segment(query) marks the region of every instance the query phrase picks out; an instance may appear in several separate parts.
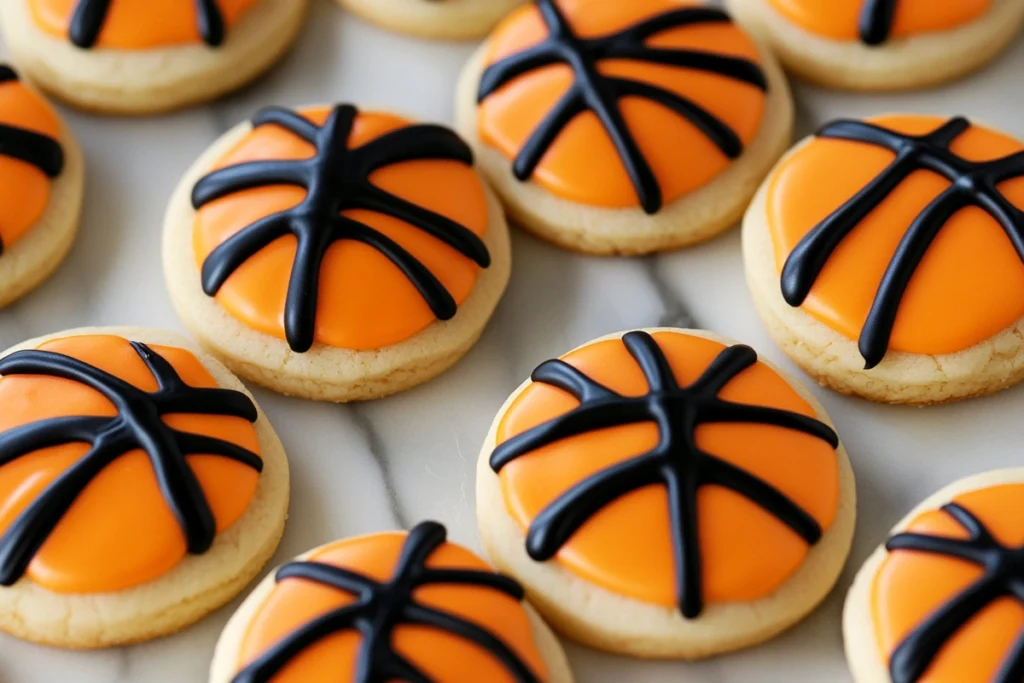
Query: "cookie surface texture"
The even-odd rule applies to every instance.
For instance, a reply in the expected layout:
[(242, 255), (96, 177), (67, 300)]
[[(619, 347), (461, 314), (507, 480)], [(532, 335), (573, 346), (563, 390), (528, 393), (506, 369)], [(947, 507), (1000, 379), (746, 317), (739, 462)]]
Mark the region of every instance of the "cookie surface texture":
[(1010, 45), (1024, 22), (1024, 4), (1017, 0), (831, 0), (825, 3), (814, 0), (727, 0), (726, 4), (738, 20), (768, 42), (787, 69), (806, 79), (827, 86), (852, 90), (875, 91), (900, 90), (929, 87), (967, 75), (994, 59)]
[(172, 199), (165, 223), (165, 268), (169, 288), (178, 313), (201, 342), (242, 375), (281, 392), (322, 400), (343, 401), (378, 397), (414, 386), (441, 373), (467, 352), (482, 331), (509, 280), (510, 252), (503, 211), (474, 170), (472, 151), (454, 132), (437, 125), (415, 124), (394, 114), (359, 111), (350, 104), (299, 110), (268, 108), (218, 141), (187, 174)]
[(431, 39), (467, 39), (478, 38), (484, 35), (507, 14), (519, 5), (523, 4), (524, 0), (337, 0), (344, 8), (387, 29)]
[(558, 641), (526, 603), (519, 583), (499, 574), (467, 549), (446, 541), (445, 528), (436, 522), (423, 522), (409, 532), (388, 532), (346, 539), (322, 546), (279, 568), (256, 588), (228, 623), (216, 649), (209, 683), (327, 683), (333, 681), (431, 680), (449, 683), (572, 683), (572, 676)]
[(868, 559), (851, 588), (844, 612), (844, 632), (848, 661), (857, 683), (982, 683), (1018, 681), (1024, 667), (1024, 595), (1020, 590), (1022, 572), (1024, 471), (1018, 469), (992, 472), (963, 479), (926, 500), (897, 525), (885, 543)]
[(0, 628), (16, 636), (51, 645), (78, 648), (108, 647), (152, 639), (182, 629), (233, 598), (270, 558), (282, 534), (288, 503), (288, 467), (278, 438), (239, 381), (210, 356), (191, 350), (187, 342), (171, 333), (139, 328), (94, 328), (68, 331), (23, 343), (0, 356)]
[(855, 515), (853, 476), (845, 453), (823, 410), (808, 393), (758, 357), (753, 350), (704, 332), (666, 328), (634, 331), (602, 338), (539, 366), (501, 410), (483, 448), (478, 467), (478, 514), (483, 545), (495, 565), (523, 583), (530, 599), (559, 632), (592, 647), (640, 657), (699, 659), (765, 641), (802, 619), (831, 591), (849, 552)]
[(792, 150), (772, 173), (750, 207), (743, 227), (747, 277), (756, 305), (776, 341), (810, 374), (841, 392), (886, 402), (929, 404), (990, 393), (1014, 384), (1024, 376), (1024, 344), (1020, 336), (1024, 297), (1016, 296), (1024, 282), (1024, 143), (962, 117), (891, 115), (870, 119), (833, 121)]
[(56, 97), (82, 109), (113, 114), (139, 115), (157, 113), (210, 100), (246, 84), (274, 64), (296, 39), (309, 0), (117, 0), (1, 0), (0, 21), (8, 47), (29, 78)]
[(502, 22), (464, 68), (457, 91), (457, 127), (478, 152), (480, 163), (514, 219), (541, 237), (569, 249), (600, 254), (654, 252), (683, 246), (710, 238), (735, 224), (756, 187), (789, 142), (792, 125), (792, 102), (785, 79), (772, 57), (720, 10), (678, 0), (641, 0), (624, 4), (595, 0), (539, 0), (515, 11)]

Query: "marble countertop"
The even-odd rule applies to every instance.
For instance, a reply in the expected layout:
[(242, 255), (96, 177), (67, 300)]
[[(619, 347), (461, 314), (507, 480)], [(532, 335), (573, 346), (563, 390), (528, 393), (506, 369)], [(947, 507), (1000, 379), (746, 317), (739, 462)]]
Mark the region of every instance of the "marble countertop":
[[(510, 289), (480, 342), (456, 368), (424, 387), (377, 402), (344, 406), (317, 404), (257, 391), (257, 397), (283, 440), (291, 462), (293, 487), (290, 523), (274, 563), (338, 537), (409, 526), (427, 518), (445, 522), (453, 540), (478, 546), (474, 509), (474, 471), (478, 450), (497, 408), (538, 363), (597, 336), (632, 327), (662, 325), (701, 326), (749, 344), (784, 367), (793, 368), (763, 331), (744, 284), (738, 230), (708, 244), (674, 254), (638, 259), (595, 259), (562, 252), (517, 231), (513, 234), (514, 266)], [(126, 324), (181, 328), (164, 289), (159, 255), (161, 219), (169, 194), (189, 164), (221, 133), (265, 104), (297, 105), (339, 100), (396, 109), (430, 120), (451, 121), (453, 84), (472, 45), (424, 42), (380, 31), (342, 13), (330, 0), (316, 0), (299, 44), (281, 65), (253, 87), (213, 105), (155, 119), (109, 119), (65, 111), (88, 156), (86, 209), (79, 238), (67, 263), (42, 288), (0, 314), (0, 347), (38, 335), (76, 326)], [(959, 405), (927, 409), (878, 406), (813, 388), (829, 410), (850, 453), (858, 479), (859, 523), (853, 554), (839, 587), (811, 618), (767, 645), (702, 663), (643, 663), (567, 646), (580, 683), (673, 683), (850, 681), (842, 654), (840, 618), (844, 594), (857, 568), (893, 524), (921, 499), (954, 479), (990, 468), (1020, 465), (1019, 413), (1024, 387)], [(0, 636), (0, 683), (174, 683), (205, 681), (215, 641), (237, 601), (180, 635), (144, 645), (96, 653), (73, 653), (39, 647)], [(807, 134), (828, 118), (903, 110), (968, 115), (1024, 137), (1024, 91), (1018, 84), (1024, 61), (1024, 39), (994, 66), (964, 82), (925, 93), (870, 97), (831, 93), (797, 84), (799, 134)]]

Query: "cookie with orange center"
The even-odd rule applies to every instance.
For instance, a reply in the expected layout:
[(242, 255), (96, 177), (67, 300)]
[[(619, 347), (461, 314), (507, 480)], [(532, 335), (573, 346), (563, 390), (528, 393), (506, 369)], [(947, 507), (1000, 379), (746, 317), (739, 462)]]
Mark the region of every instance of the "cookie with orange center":
[(469, 550), (447, 541), (445, 527), (435, 522), (423, 522), (409, 532), (381, 533), (347, 539), (324, 545), (279, 568), (256, 588), (229, 622), (217, 646), (209, 683), (312, 683), (410, 681), (448, 683), (572, 683), (573, 678), (558, 640), (524, 600), (523, 590), (517, 582), (496, 572)]
[(0, 0), (0, 21), (5, 43), (28, 78), (61, 100), (87, 110), (117, 114), (151, 114), (210, 100), (247, 84), (277, 62), (296, 39), (309, 0)]
[(282, 534), (288, 505), (288, 466), (279, 439), (243, 385), (214, 358), (196, 351), (177, 334), (140, 328), (88, 328), (58, 333), (23, 343), (0, 355), (0, 630), (36, 642), (69, 648), (101, 648), (143, 641), (166, 635), (188, 626), (235, 597), (272, 556)]
[(1024, 676), (1024, 522), (1024, 469), (993, 471), (960, 480), (926, 500), (897, 525), (886, 542), (866, 561), (849, 592), (844, 613), (844, 634), (848, 661), (856, 683), (1012, 683)]
[(72, 133), (49, 104), (30, 87), (22, 82), (14, 70), (0, 63), (0, 307), (5, 306), (35, 288), (57, 268), (69, 252), (78, 229), (84, 182), (84, 163), (80, 149)]
[(483, 36), (501, 19), (517, 6), (523, 4), (524, 0), (338, 0), (342, 6), (366, 19), (389, 29), (422, 37), (436, 39), (468, 39)]
[(173, 197), (165, 221), (164, 258), (167, 282), (175, 308), (194, 335), (238, 374), (283, 393), (319, 400), (343, 401), (373, 398), (404, 390), (440, 374), (467, 352), (482, 332), (507, 284), (510, 268), (509, 237), (502, 208), (476, 172), (470, 148), (454, 132), (438, 125), (417, 124), (397, 115), (338, 105), (291, 110), (269, 107), (225, 135), (191, 168)]
[(564, 635), (602, 650), (643, 657), (697, 659), (750, 646), (773, 637), (809, 614), (834, 586), (849, 552), (855, 521), (855, 485), (848, 458), (822, 407), (804, 389), (750, 349), (706, 332), (664, 328), (609, 335), (540, 365), (502, 407), (485, 442), (478, 465), (477, 506), (483, 547), (496, 566), (522, 582), (533, 605)]
[(766, 40), (788, 69), (809, 80), (826, 86), (854, 90), (882, 91), (911, 89), (935, 85), (967, 75), (994, 59), (1012, 43), (1024, 22), (1024, 4), (1017, 0), (820, 0), (726, 0), (727, 6), (737, 19)]
[(1024, 145), (1017, 139), (961, 117), (890, 115), (864, 120), (840, 120), (828, 124), (789, 153), (763, 185), (745, 217), (743, 238), (747, 278), (757, 308), (775, 341), (806, 371), (835, 390), (883, 402), (929, 404), (988, 394), (1024, 379), (1024, 340), (1021, 336), (1024, 302), (1024, 186)]
[(518, 9), (503, 21), (465, 67), (457, 90), (457, 128), (476, 148), (482, 168), (499, 193), (511, 217), (538, 236), (569, 249), (596, 254), (634, 254), (677, 248), (710, 238), (736, 224), (759, 183), (790, 142), (793, 108), (786, 80), (772, 56), (719, 10), (685, 0), (538, 0)]

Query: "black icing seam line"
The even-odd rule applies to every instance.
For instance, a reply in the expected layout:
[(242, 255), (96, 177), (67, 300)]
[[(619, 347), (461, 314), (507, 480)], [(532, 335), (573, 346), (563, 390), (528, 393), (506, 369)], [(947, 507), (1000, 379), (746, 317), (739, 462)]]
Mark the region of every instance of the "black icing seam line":
[(545, 66), (563, 64), (571, 68), (574, 74), (573, 84), (532, 133), (513, 162), (513, 173), (521, 182), (529, 179), (546, 152), (569, 123), (580, 114), (590, 110), (596, 115), (615, 146), (645, 212), (653, 215), (662, 208), (663, 198), (659, 183), (633, 136), (621, 112), (620, 99), (637, 96), (666, 107), (698, 128), (730, 159), (736, 159), (744, 150), (741, 139), (727, 124), (696, 103), (681, 95), (647, 82), (603, 75), (598, 62), (607, 59), (622, 59), (694, 69), (730, 78), (766, 91), (768, 82), (760, 67), (747, 59), (692, 50), (647, 47), (643, 41), (663, 31), (687, 25), (731, 22), (729, 16), (720, 10), (698, 7), (683, 8), (656, 15), (616, 33), (596, 38), (580, 38), (553, 0), (537, 0), (537, 6), (548, 29), (548, 37), (539, 44), (487, 66), (482, 76), (477, 96), (478, 104), (518, 77)]
[[(980, 578), (929, 615), (898, 644), (890, 657), (889, 668), (893, 683), (916, 683), (925, 675), (941, 651), (962, 627), (996, 600), (1010, 597), (1024, 605), (1024, 547), (1008, 547), (1000, 543), (979, 519), (965, 507), (956, 503), (950, 503), (940, 508), (970, 534), (968, 540), (908, 532), (893, 535), (886, 544), (887, 552), (907, 551), (961, 559), (982, 568), (984, 572)], [(1004, 659), (992, 683), (1019, 683), (1024, 672), (1024, 631)]]
[(258, 416), (254, 403), (244, 394), (233, 390), (189, 387), (164, 358), (139, 341), (131, 344), (158, 383), (158, 390), (149, 393), (85, 362), (57, 353), (36, 350), (19, 351), (0, 360), (0, 376), (34, 375), (63, 378), (87, 386), (107, 398), (117, 409), (116, 417), (70, 417), (42, 420), (0, 432), (0, 467), (43, 448), (75, 442), (88, 443), (91, 449), (45, 488), (0, 536), (0, 586), (11, 586), (22, 577), (34, 557), (78, 497), (103, 469), (131, 450), (140, 449), (147, 453), (162, 495), (184, 533), (190, 554), (203, 554), (212, 544), (217, 528), (206, 497), (187, 461), (188, 454), (214, 455), (237, 461), (260, 472), (263, 464), (259, 456), (228, 441), (171, 429), (163, 420), (164, 415), (182, 413), (236, 417), (255, 422)]
[[(86, 49), (94, 47), (100, 36), (111, 8), (112, 0), (79, 0), (72, 15), (69, 28), (69, 38), (74, 45)], [(196, 8), (198, 29), (203, 42), (212, 47), (222, 45), (225, 35), (225, 24), (223, 15), (215, 0), (194, 0)]]
[(864, 0), (859, 17), (859, 33), (861, 41), (867, 46), (881, 46), (889, 40), (891, 33), (899, 0)]
[(723, 350), (692, 385), (680, 387), (667, 358), (650, 333), (634, 330), (621, 339), (646, 378), (650, 392), (637, 398), (619, 395), (562, 360), (547, 361), (534, 371), (531, 380), (561, 389), (580, 401), (578, 407), (498, 444), (489, 458), (492, 470), (499, 474), (506, 465), (558, 441), (614, 426), (653, 422), (659, 429), (659, 442), (652, 450), (602, 470), (570, 488), (536, 516), (527, 532), (527, 553), (537, 562), (549, 561), (594, 514), (630, 492), (652, 485), (666, 486), (675, 555), (677, 596), (680, 612), (688, 619), (697, 618), (704, 609), (696, 499), (700, 487), (715, 484), (740, 494), (778, 519), (811, 546), (819, 541), (823, 532), (819, 524), (805, 511), (770, 484), (698, 447), (695, 433), (702, 423), (765, 423), (817, 437), (838, 448), (838, 437), (832, 429), (815, 418), (783, 410), (722, 400), (718, 394), (733, 379), (757, 362), (756, 352), (739, 344)]
[(895, 160), (858, 193), (813, 228), (798, 242), (784, 264), (780, 281), (783, 297), (790, 306), (801, 307), (825, 265), (845, 238), (906, 179), (917, 170), (928, 170), (945, 178), (951, 184), (908, 227), (887, 268), (861, 332), (858, 344), (867, 370), (877, 366), (885, 357), (902, 300), (909, 283), (932, 243), (951, 217), (963, 208), (974, 206), (988, 213), (1002, 229), (1020, 258), (1024, 261), (1024, 212), (1013, 205), (999, 192), (998, 185), (1006, 180), (1024, 176), (1024, 152), (985, 162), (971, 162), (950, 152), (951, 144), (972, 125), (965, 117), (954, 117), (931, 133), (919, 136), (907, 135), (872, 124), (853, 120), (840, 120), (827, 124), (817, 133), (818, 137), (858, 142), (888, 149), (896, 154)]
[(279, 237), (292, 234), (298, 242), (286, 299), (285, 335), (292, 351), (307, 352), (314, 342), (320, 266), (327, 251), (336, 241), (351, 240), (366, 244), (390, 260), (409, 279), (439, 320), (449, 320), (457, 313), (456, 301), (432, 272), (397, 243), (369, 225), (341, 214), (350, 209), (365, 209), (403, 221), (456, 250), (484, 269), (490, 265), (490, 255), (482, 239), (463, 225), (385, 191), (371, 183), (370, 175), (380, 168), (410, 160), (447, 160), (473, 166), (472, 150), (453, 132), (439, 125), (415, 124), (387, 133), (357, 148), (349, 148), (349, 137), (359, 111), (351, 105), (336, 105), (323, 126), (315, 125), (297, 113), (277, 108), (264, 109), (253, 119), (253, 126), (277, 125), (317, 148), (313, 158), (294, 161), (267, 160), (244, 163), (216, 170), (201, 178), (193, 188), (192, 203), (196, 210), (217, 199), (247, 189), (285, 184), (307, 189), (306, 197), (295, 207), (267, 216), (235, 233), (207, 256), (201, 268), (202, 288), (212, 298), (240, 266)]
[(352, 570), (314, 561), (297, 561), (284, 565), (276, 574), (275, 581), (300, 580), (317, 584), (355, 596), (356, 602), (324, 614), (281, 639), (237, 674), (232, 683), (268, 683), (305, 650), (332, 635), (347, 631), (357, 631), (362, 635), (354, 683), (385, 683), (396, 680), (418, 683), (433, 683), (431, 678), (392, 648), (392, 634), (395, 628), (404, 625), (418, 625), (444, 632), (475, 645), (495, 658), (518, 683), (541, 683), (530, 668), (499, 635), (447, 611), (422, 604), (415, 599), (416, 588), (432, 585), (460, 585), (481, 587), (497, 591), (519, 601), (524, 600), (524, 590), (515, 580), (497, 573), (463, 569), (434, 569), (427, 566), (430, 557), (446, 540), (446, 528), (435, 522), (423, 522), (409, 532), (393, 575), (387, 582), (379, 582)]

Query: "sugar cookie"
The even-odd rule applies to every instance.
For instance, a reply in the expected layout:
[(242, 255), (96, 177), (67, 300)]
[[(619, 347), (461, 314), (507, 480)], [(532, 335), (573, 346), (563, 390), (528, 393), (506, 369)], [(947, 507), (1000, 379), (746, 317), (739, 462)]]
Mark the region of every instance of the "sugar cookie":
[(80, 149), (72, 134), (49, 104), (33, 90), (21, 82), (15, 72), (7, 66), (0, 65), (0, 307), (6, 306), (36, 287), (57, 268), (69, 252), (78, 229), (84, 182), (84, 165)]
[(835, 390), (883, 402), (925, 404), (949, 401), (998, 391), (1024, 379), (1024, 295), (1024, 143), (965, 119), (915, 115), (888, 115), (864, 121), (832, 121), (789, 153), (766, 181), (749, 210), (744, 223), (744, 249), (748, 282), (757, 308), (775, 340), (806, 371)]
[(0, 0), (0, 23), (6, 44), (27, 77), (60, 99), (83, 109), (116, 114), (143, 114), (156, 113), (210, 100), (244, 85), (275, 64), (296, 38), (309, 0), (116, 0)]
[(697, 659), (750, 646), (775, 636), (807, 615), (833, 588), (849, 552), (855, 522), (855, 491), (851, 465), (823, 409), (805, 390), (747, 348), (702, 331), (656, 329), (610, 335), (539, 366), (502, 407), (487, 438), (478, 465), (477, 506), (483, 547), (497, 567), (522, 581), (531, 601), (558, 631), (589, 646), (634, 656)]
[(256, 588), (229, 622), (217, 646), (209, 683), (334, 683), (338, 681), (436, 681), (449, 683), (572, 683), (573, 679), (559, 642), (523, 599), (523, 590), (514, 580), (498, 574), (469, 550), (446, 541), (446, 531), (439, 523), (424, 522), (409, 532), (381, 533), (338, 541), (316, 549), (279, 568)]
[(900, 90), (931, 86), (963, 76), (983, 66), (1004, 51), (1019, 33), (1024, 17), (1024, 3), (1019, 0), (827, 0), (726, 0), (727, 6), (739, 21), (767, 40), (786, 68), (809, 80), (826, 86), (854, 90)]
[(224, 136), (191, 168), (172, 198), (165, 222), (164, 259), (167, 282), (176, 310), (194, 335), (238, 374), (278, 391), (317, 400), (342, 401), (373, 398), (404, 390), (440, 374), (467, 352), (482, 332), (508, 282), (510, 267), (509, 239), (502, 208), (477, 175), (469, 147), (451, 131), (440, 126), (415, 124), (393, 114), (357, 111), (350, 104), (293, 111), (270, 107)]
[(457, 91), (457, 127), (477, 150), (481, 167), (500, 195), (512, 219), (543, 238), (568, 249), (599, 254), (652, 252), (680, 247), (713, 237), (737, 223), (757, 186), (790, 142), (793, 108), (787, 82), (773, 58), (719, 10), (679, 0), (633, 0), (619, 3), (602, 0), (539, 0), (514, 12), (501, 24), (465, 67)]
[(58, 333), (19, 344), (0, 356), (0, 630), (39, 643), (72, 648), (101, 648), (148, 640), (177, 631), (202, 618), (236, 596), (271, 557), (282, 534), (288, 503), (288, 466), (278, 438), (242, 384), (212, 357), (194, 351), (178, 334), (139, 328), (88, 328)]
[(960, 480), (926, 500), (898, 524), (887, 541), (869, 558), (857, 576), (847, 598), (843, 625), (847, 658), (856, 683), (914, 683), (928, 681), (954, 681), (958, 683), (1010, 683), (1020, 680), (1024, 667), (1024, 492), (1024, 469), (993, 471)]
[(338, 0), (342, 6), (366, 19), (389, 29), (422, 37), (438, 39), (468, 39), (483, 36), (503, 17), (526, 0)]

